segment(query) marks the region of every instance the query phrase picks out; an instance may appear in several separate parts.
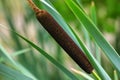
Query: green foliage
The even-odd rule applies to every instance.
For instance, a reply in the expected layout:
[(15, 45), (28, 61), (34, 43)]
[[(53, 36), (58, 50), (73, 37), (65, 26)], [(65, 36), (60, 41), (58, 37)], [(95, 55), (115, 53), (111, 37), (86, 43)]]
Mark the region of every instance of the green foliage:
[(114, 66), (119, 72), (120, 74), (120, 67), (119, 69), (120, 63), (119, 64), (120, 61), (120, 57), (117, 52), (112, 48), (114, 47), (111, 47), (111, 46), (105, 39), (101, 33), (96, 26), (90, 19), (88, 16), (87, 18), (87, 16), (74, 2), (70, 0), (66, 0), (66, 2), (69, 7), (79, 21), (81, 21), (84, 26), (86, 29), (94, 39), (96, 42), (101, 48), (105, 53), (106, 55), (112, 63)]
[[(119, 36), (120, 32), (119, 28), (120, 8), (120, 4), (118, 0), (109, 0), (103, 1), (105, 0), (97, 1), (97, 0), (91, 4), (90, 0), (33, 0), (34, 2), (39, 8), (47, 10), (60, 25), (80, 48), (84, 51), (90, 62), (94, 68), (92, 75), (84, 73), (71, 59), (53, 39), (43, 28), (37, 21), (33, 11), (29, 6), (26, 0), (1, 0), (0, 3), (0, 44), (0, 80), (66, 80), (70, 79), (75, 80), (98, 79), (107, 80), (120, 80), (120, 60), (119, 53), (120, 55), (119, 44), (120, 38)], [(7, 30), (3, 27), (10, 28)], [(109, 40), (107, 40), (110, 39), (110, 43)], [(111, 36), (112, 33), (112, 38)]]

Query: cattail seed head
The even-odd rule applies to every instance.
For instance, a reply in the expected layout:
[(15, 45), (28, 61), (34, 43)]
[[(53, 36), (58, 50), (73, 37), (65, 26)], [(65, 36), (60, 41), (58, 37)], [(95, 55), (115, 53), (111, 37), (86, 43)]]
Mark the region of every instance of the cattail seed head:
[[(85, 55), (84, 54), (83, 52), (75, 43), (69, 36), (62, 28), (54, 19), (47, 11), (43, 10), (39, 10), (38, 8), (35, 9), (36, 6), (33, 5), (33, 2), (32, 5), (34, 10), (35, 8), (34, 12), (35, 10), (36, 16), (38, 20), (41, 24), (48, 32), (56, 41), (68, 54), (82, 69), (88, 73), (91, 73), (93, 71), (93, 67), (92, 66)], [(32, 0), (27, 0), (30, 1)]]

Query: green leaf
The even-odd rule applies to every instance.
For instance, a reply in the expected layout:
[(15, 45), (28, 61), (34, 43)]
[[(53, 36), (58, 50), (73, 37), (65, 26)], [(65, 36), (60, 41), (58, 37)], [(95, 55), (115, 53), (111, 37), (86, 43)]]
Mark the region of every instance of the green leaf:
[(7, 51), (0, 45), (0, 56), (5, 59), (12, 64), (16, 65), (16, 63), (8, 53), (7, 55)]
[(97, 25), (97, 18), (95, 6), (94, 2), (92, 0), (91, 4), (90, 15), (93, 22)]
[(115, 69), (114, 72), (114, 80), (120, 80), (118, 79), (118, 75)]
[(87, 74), (78, 70), (77, 70), (73, 68), (70, 69), (75, 73), (80, 75), (86, 79), (89, 80), (95, 80)]
[(29, 52), (30, 50), (30, 48), (26, 48), (28, 49), (25, 49), (12, 53), (12, 56), (16, 56), (26, 53), (24, 52)]
[(4, 61), (4, 60), (8, 62), (6, 63), (10, 63), (10, 67), (11, 66), (20, 71), (25, 75), (33, 79), (33, 80), (37, 80), (30, 72), (21, 65), (14, 60), (3, 47), (0, 45), (0, 55), (3, 60), (2, 61)]
[(105, 53), (105, 54), (111, 62), (113, 65), (119, 72), (120, 74), (120, 67), (119, 69), (120, 65), (120, 57), (115, 50), (105, 39), (101, 33), (96, 26), (92, 21), (81, 9), (82, 8), (78, 8), (80, 7), (78, 6), (71, 0), (65, 0), (66, 3), (71, 10), (79, 21), (82, 22), (82, 23), (86, 29), (91, 35), (99, 46)]
[(0, 64), (0, 78), (2, 78), (2, 80), (34, 80), (24, 75), (16, 70), (13, 69), (6, 66), (2, 64)]
[[(97, 25), (97, 18), (95, 5), (93, 1), (91, 2), (90, 15), (90, 16), (93, 22)], [(94, 43), (95, 47), (95, 53), (96, 51), (95, 56), (96, 58), (99, 63), (101, 63), (101, 55), (99, 47), (96, 43)]]
[[(76, 76), (69, 71), (59, 63), (53, 58), (49, 55), (47, 54), (49, 53), (47, 53), (36, 45), (32, 42), (25, 38), (19, 34), (15, 32), (15, 34), (24, 40), (28, 43), (34, 48), (38, 51), (45, 57), (50, 61), (61, 70), (69, 77), (73, 80), (79, 80)], [(13, 32), (14, 32), (14, 31), (13, 30)]]

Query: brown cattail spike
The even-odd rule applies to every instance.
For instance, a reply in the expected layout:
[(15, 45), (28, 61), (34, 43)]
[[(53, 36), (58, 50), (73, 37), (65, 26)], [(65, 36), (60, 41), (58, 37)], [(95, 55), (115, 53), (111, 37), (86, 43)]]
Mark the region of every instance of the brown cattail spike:
[(92, 66), (85, 55), (84, 54), (83, 52), (75, 43), (69, 36), (62, 28), (54, 19), (48, 12), (44, 10), (39, 10), (38, 8), (34, 8), (37, 6), (33, 5), (34, 4), (30, 1), (32, 0), (28, 0), (32, 6), (36, 14), (36, 16), (38, 20), (41, 24), (48, 32), (56, 41), (68, 54), (82, 69), (88, 73), (91, 73), (93, 71), (93, 67)]

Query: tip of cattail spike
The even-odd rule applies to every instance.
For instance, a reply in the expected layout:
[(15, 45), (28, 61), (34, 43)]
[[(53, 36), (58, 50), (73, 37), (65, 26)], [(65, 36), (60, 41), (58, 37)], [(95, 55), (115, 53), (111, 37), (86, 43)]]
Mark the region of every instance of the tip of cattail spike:
[(32, 0), (27, 0), (29, 4), (36, 14), (37, 13), (42, 10), (40, 9), (36, 6)]

